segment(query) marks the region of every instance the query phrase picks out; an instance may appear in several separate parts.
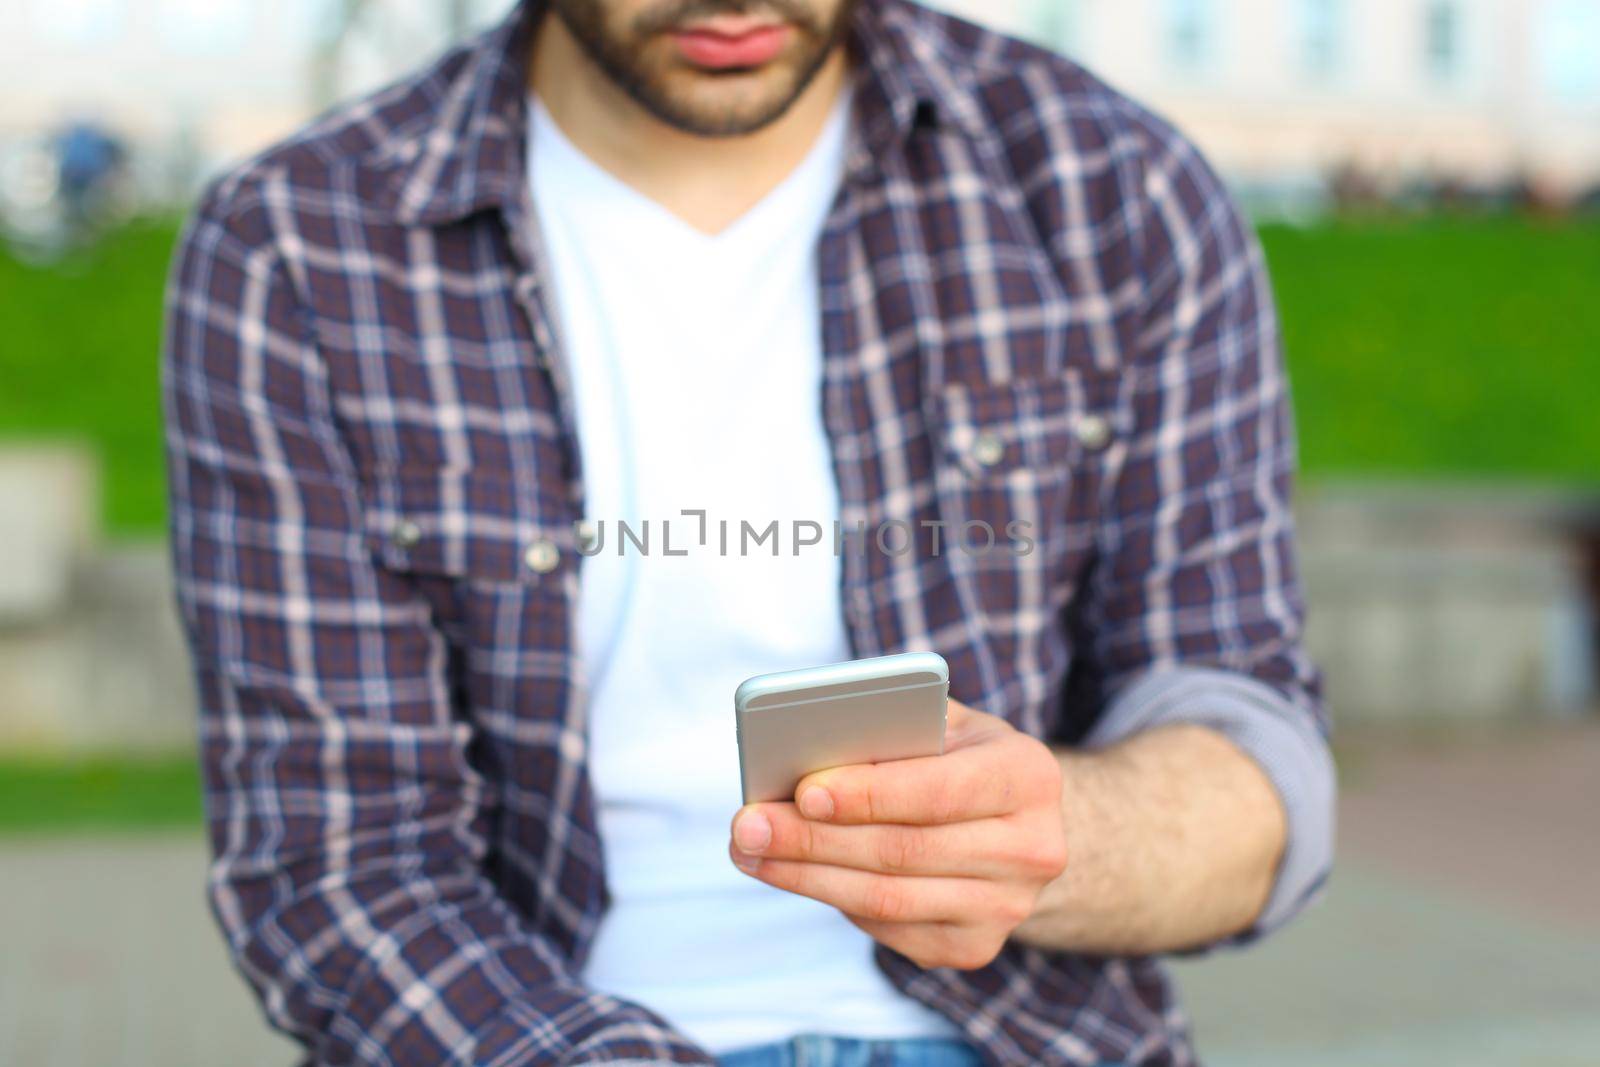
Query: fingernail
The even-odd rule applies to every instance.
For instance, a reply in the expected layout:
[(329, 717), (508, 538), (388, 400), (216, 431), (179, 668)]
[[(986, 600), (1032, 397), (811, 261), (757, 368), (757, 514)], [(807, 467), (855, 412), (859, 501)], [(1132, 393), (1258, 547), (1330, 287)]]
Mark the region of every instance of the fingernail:
[(759, 856), (747, 855), (736, 850), (732, 855), (735, 866), (746, 874), (754, 874), (760, 867), (763, 861)]
[(832, 817), (834, 810), (834, 804), (830, 793), (824, 787), (812, 786), (806, 789), (799, 798), (798, 805), (803, 817), (814, 820), (825, 820)]
[(759, 854), (767, 848), (772, 839), (772, 826), (767, 817), (758, 811), (751, 811), (740, 816), (734, 826), (734, 841), (739, 850), (746, 853)]

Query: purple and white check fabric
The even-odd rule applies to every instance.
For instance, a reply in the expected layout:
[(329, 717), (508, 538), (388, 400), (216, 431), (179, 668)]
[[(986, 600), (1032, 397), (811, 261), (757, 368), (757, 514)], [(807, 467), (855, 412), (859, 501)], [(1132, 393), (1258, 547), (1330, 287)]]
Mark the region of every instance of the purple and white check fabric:
[[(581, 966), (607, 902), (587, 761), (584, 690), (570, 638), (582, 559), (583, 467), (525, 165), (527, 54), (541, 6), (525, 2), (500, 26), (412, 78), (339, 110), (212, 184), (185, 233), (173, 272), (162, 373), (177, 599), (198, 675), (214, 913), (270, 1018), (321, 1064), (709, 1063), (709, 1058), (648, 1009), (585, 989)], [(846, 552), (840, 594), (857, 655), (935, 649), (950, 662), (952, 696), (1060, 744), (1100, 744), (1164, 721), (1208, 721), (1261, 761), (1285, 801), (1291, 835), (1273, 901), (1252, 937), (1286, 919), (1317, 891), (1328, 863), (1330, 785), (1318, 675), (1304, 655), (1288, 501), (1294, 454), (1288, 397), (1261, 255), (1212, 172), (1174, 131), (1059, 57), (898, 0), (865, 0), (850, 27), (857, 79), (849, 168), (817, 252), (825, 358), (821, 397), (846, 528), (916, 530), (913, 552)], [(947, 1015), (994, 1064), (1193, 1063), (1185, 1019), (1156, 960), (1091, 958), (1012, 945), (980, 971), (924, 970), (884, 949), (877, 960), (899, 989)], [(933, 538), (974, 523), (1030, 525), (1031, 553), (935, 551)]]

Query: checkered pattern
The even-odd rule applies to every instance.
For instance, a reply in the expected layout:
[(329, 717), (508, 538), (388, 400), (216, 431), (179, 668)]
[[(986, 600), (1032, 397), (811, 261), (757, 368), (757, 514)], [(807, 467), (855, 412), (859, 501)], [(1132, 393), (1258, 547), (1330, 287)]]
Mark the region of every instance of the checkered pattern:
[[(178, 603), (195, 654), (211, 844), (210, 898), (236, 959), (276, 1024), (304, 1041), (314, 1063), (407, 1065), (707, 1061), (656, 1015), (584, 988), (579, 975), (607, 899), (586, 758), (585, 697), (572, 646), (583, 472), (525, 171), (525, 57), (539, 5), (526, 2), (501, 26), (413, 78), (339, 111), (212, 185), (183, 239), (172, 281), (163, 375)], [(847, 552), (841, 594), (857, 655), (934, 648), (950, 661), (953, 696), (1063, 744), (1083, 741), (1134, 682), (1174, 668), (1211, 668), (1272, 695), (1277, 713), (1315, 734), (1322, 723), (1315, 671), (1303, 656), (1287, 499), (1293, 451), (1286, 391), (1261, 257), (1212, 173), (1175, 133), (1063, 59), (897, 0), (866, 0), (851, 29), (859, 78), (847, 177), (818, 249), (826, 369), (822, 398), (846, 527), (908, 522), (920, 530), (914, 553)], [(1191, 1063), (1185, 1021), (1156, 962), (1094, 959), (1013, 946), (981, 971), (924, 971), (885, 949), (878, 961), (899, 988), (954, 1019), (993, 1063)], [(950, 534), (972, 521), (1029, 531), (1030, 553), (950, 551)]]

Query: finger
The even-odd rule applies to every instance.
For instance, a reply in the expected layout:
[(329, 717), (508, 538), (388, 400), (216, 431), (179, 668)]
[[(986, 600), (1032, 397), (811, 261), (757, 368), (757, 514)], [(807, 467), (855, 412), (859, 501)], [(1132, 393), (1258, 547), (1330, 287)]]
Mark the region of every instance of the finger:
[(1018, 761), (1034, 757), (1002, 736), (937, 756), (835, 767), (808, 775), (797, 786), (795, 796), (800, 811), (808, 818), (840, 824), (897, 823), (931, 826), (1006, 815), (1020, 806), (1025, 779)]
[(850, 916), (887, 923), (954, 922), (977, 907), (981, 907), (988, 884), (972, 879), (883, 875), (849, 868), (784, 860), (760, 859), (753, 864), (730, 844), (730, 855), (745, 873), (771, 886), (825, 903)]
[[(884, 873), (1005, 879), (1016, 873), (1013, 856), (1021, 851), (1018, 826), (994, 819), (930, 826), (898, 824), (838, 825), (805, 819), (792, 804), (751, 805), (734, 824), (735, 843), (744, 851), (755, 851), (765, 858), (811, 862)], [(768, 832), (752, 832), (748, 821), (765, 818)]]
[(944, 748), (947, 752), (1013, 729), (1005, 720), (969, 707), (955, 700), (951, 700), (947, 702)]

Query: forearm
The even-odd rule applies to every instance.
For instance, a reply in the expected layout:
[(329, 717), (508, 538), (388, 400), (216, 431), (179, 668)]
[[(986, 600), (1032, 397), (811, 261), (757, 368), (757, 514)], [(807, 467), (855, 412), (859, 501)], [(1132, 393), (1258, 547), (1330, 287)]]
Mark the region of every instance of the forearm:
[(1060, 750), (1068, 861), (1065, 871), (1041, 893), (1033, 915), (1016, 930), (1014, 939), (1039, 947), (1096, 954), (1138, 955), (1194, 948), (1235, 934), (1252, 925), (1270, 896), (1287, 835), (1286, 816), (1274, 786), (1255, 762), (1215, 729), (1179, 723), (1148, 730), (1099, 751)]

